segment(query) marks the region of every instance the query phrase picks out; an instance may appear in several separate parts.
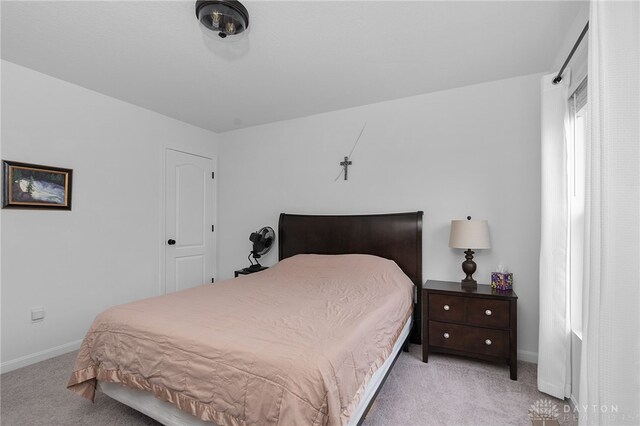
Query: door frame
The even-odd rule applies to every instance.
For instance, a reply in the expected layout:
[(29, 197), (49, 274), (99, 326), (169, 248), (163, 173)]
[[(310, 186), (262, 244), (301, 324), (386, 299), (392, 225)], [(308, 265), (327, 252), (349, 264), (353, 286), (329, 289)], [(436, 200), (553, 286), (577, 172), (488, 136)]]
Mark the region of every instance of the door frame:
[[(196, 149), (172, 145), (170, 146), (165, 146), (160, 157), (160, 203), (159, 207), (160, 215), (158, 244), (159, 242), (159, 272), (158, 295), (166, 295), (166, 214), (165, 210), (167, 181), (166, 183), (166, 167), (167, 151), (174, 151), (207, 159), (212, 161), (213, 168), (212, 172), (217, 173), (217, 158), (213, 155), (201, 153)], [(213, 217), (211, 222), (214, 226), (213, 239), (213, 247), (214, 251), (213, 262), (213, 277), (216, 282), (218, 279), (218, 271), (217, 264), (218, 260), (217, 245), (217, 236), (218, 230), (217, 219), (218, 215), (217, 200), (217, 174), (213, 180)]]

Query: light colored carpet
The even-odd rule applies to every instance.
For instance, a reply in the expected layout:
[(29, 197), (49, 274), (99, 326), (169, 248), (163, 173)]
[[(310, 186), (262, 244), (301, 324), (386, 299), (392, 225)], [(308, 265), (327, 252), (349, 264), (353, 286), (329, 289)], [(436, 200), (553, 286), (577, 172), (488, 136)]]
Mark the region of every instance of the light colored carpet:
[[(565, 419), (563, 403), (537, 391), (536, 386), (536, 365), (527, 363), (519, 363), (519, 381), (509, 380), (508, 366), (498, 365), (454, 357), (432, 355), (427, 365), (421, 362), (420, 346), (411, 345), (411, 352), (401, 354), (364, 423), (368, 426), (469, 425), (531, 425), (528, 414), (532, 404), (539, 400), (550, 400), (557, 405), (561, 423), (576, 424), (572, 419)], [(94, 405), (65, 389), (76, 353), (72, 352), (28, 367), (4, 374), (0, 378), (0, 421), (2, 425), (13, 426), (48, 425), (52, 426), (73, 425), (159, 425), (155, 421), (118, 402), (98, 393)]]

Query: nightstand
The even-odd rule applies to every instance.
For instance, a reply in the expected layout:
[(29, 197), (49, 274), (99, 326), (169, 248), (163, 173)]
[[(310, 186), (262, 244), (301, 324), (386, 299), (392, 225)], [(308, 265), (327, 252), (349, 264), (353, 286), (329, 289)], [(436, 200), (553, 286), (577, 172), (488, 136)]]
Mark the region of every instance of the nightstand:
[(262, 271), (268, 269), (268, 267), (264, 267), (264, 266), (259, 269), (251, 271), (243, 269), (239, 270), (236, 270), (234, 273), (234, 277), (236, 277), (236, 278), (240, 275), (249, 275), (253, 273)]
[(479, 285), (474, 290), (462, 290), (460, 282), (434, 281), (429, 279), (422, 288), (423, 362), (428, 362), (429, 351), (471, 357), (491, 361), (510, 364), (510, 378), (517, 381), (517, 295), (512, 291), (500, 291), (493, 289), (488, 285)]

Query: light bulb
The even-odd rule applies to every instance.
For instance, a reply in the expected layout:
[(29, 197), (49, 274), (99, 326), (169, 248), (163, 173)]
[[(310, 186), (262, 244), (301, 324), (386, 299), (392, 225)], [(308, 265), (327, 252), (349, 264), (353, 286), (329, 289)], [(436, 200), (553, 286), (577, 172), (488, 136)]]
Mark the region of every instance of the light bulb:
[(233, 22), (227, 22), (226, 25), (226, 30), (227, 34), (234, 34), (236, 30), (235, 25)]
[(219, 11), (215, 11), (211, 14), (211, 18), (213, 26), (218, 27), (219, 27), (220, 22), (222, 17), (222, 15)]

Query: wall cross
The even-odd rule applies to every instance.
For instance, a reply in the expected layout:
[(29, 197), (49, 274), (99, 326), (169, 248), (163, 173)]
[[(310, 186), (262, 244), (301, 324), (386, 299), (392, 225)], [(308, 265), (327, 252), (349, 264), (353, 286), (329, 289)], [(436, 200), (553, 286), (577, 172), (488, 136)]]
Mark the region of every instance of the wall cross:
[(349, 161), (348, 157), (344, 156), (344, 161), (340, 162), (340, 164), (344, 169), (344, 180), (348, 180), (348, 166), (352, 165), (352, 161)]

